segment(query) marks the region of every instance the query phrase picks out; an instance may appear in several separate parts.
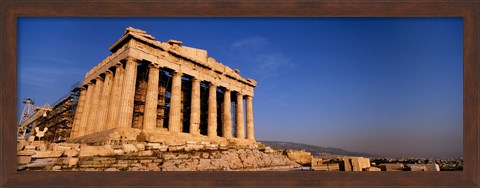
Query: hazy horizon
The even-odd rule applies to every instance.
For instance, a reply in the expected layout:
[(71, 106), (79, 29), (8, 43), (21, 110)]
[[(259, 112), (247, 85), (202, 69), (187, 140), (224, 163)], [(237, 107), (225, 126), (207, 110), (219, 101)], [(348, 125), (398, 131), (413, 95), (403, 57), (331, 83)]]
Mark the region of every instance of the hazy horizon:
[(87, 72), (110, 54), (108, 48), (121, 37), (128, 26), (144, 30), (162, 42), (172, 39), (179, 40), (186, 46), (207, 50), (209, 56), (234, 69), (239, 69), (241, 76), (255, 79), (258, 83), (253, 100), (256, 140), (265, 140), (294, 142), (326, 147), (340, 148), (354, 152), (363, 152), (375, 155), (403, 157), (463, 157), (463, 22), (461, 18), (32, 18), (20, 17), (17, 22), (18, 76), (18, 115), (23, 110), (22, 99), (33, 98), (38, 106), (47, 103), (51, 104), (67, 93), (72, 84), (82, 80)]

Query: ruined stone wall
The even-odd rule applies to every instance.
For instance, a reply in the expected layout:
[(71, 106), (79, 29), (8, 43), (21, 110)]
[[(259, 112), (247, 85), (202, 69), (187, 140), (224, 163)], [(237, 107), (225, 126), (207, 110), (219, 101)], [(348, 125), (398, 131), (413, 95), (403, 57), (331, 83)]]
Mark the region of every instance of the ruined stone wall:
[(271, 169), (294, 168), (300, 166), (280, 153), (266, 151), (261, 151), (256, 148), (231, 148), (206, 142), (188, 142), (184, 144), (168, 145), (157, 143), (147, 143), (125, 144), (98, 146), (90, 146), (78, 144), (69, 144), (65, 143), (51, 144), (44, 142), (34, 141), (36, 142), (20, 142), (17, 147), (18, 153), (18, 170), (44, 170), (79, 171), (202, 171), (233, 170), (254, 170)]

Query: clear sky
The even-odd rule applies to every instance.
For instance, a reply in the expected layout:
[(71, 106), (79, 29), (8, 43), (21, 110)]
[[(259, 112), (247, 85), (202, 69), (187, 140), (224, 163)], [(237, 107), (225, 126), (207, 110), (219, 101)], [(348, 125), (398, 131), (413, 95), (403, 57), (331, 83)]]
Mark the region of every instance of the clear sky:
[(210, 56), (234, 69), (239, 68), (241, 76), (257, 80), (258, 85), (255, 89), (254, 106), (255, 132), (257, 140), (291, 141), (327, 147), (336, 147), (354, 151), (386, 156), (457, 157), (463, 156), (463, 22), (461, 18), (18, 18), (18, 78), (19, 114), (23, 108), (21, 100), (27, 97), (34, 98), (36, 105), (51, 104), (65, 94), (74, 82), (81, 81), (87, 72), (110, 54), (108, 47), (122, 36), (126, 27), (130, 26), (144, 30), (163, 42), (172, 39), (183, 41), (183, 45), (207, 50)]

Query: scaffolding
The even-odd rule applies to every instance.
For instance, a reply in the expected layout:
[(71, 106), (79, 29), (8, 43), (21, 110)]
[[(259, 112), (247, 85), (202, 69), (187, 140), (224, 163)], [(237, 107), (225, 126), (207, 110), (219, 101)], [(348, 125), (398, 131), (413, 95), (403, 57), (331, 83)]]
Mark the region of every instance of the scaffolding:
[(25, 140), (32, 136), (33, 136), (35, 128), (37, 127), (42, 130), (46, 127), (48, 130), (43, 139), (52, 142), (62, 142), (69, 138), (72, 127), (73, 122), (80, 92), (80, 83), (78, 82), (71, 86), (70, 91), (58, 100), (51, 106), (47, 104), (39, 107), (35, 107), (32, 109), (36, 112), (21, 124), (19, 126), (17, 133), (17, 140)]

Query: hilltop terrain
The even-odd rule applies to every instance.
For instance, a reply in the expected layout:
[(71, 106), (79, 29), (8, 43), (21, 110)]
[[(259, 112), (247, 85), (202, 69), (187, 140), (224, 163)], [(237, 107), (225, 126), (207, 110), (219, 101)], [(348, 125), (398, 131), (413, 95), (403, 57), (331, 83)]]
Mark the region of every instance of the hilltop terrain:
[(318, 156), (318, 155), (326, 153), (333, 155), (357, 156), (369, 157), (373, 155), (371, 155), (366, 153), (357, 152), (353, 152), (338, 148), (324, 147), (317, 146), (300, 143), (289, 142), (279, 141), (259, 141), (262, 143), (274, 149), (304, 149), (304, 150), (312, 153), (312, 155)]

